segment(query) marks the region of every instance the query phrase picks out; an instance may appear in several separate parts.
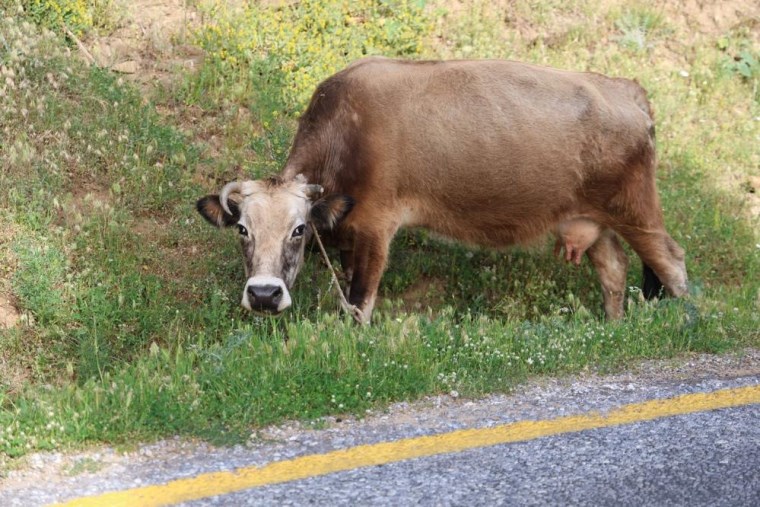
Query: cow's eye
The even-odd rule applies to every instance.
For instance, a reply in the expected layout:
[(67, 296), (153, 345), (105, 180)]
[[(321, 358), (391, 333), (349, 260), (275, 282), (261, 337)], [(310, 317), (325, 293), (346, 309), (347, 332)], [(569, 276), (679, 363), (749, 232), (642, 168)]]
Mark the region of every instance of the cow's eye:
[(305, 229), (305, 224), (302, 224), (297, 227), (293, 230), (292, 237), (294, 238), (298, 237), (303, 236)]
[(241, 224), (239, 224), (237, 225), (239, 233), (242, 236), (248, 236), (248, 232), (246, 228)]

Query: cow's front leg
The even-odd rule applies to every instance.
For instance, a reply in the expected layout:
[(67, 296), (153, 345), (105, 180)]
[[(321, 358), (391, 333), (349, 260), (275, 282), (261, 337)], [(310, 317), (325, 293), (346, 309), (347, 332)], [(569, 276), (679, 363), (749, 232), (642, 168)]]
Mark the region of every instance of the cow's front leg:
[(354, 258), (354, 254), (353, 250), (341, 249), (339, 253), (340, 255), (340, 261), (344, 279), (345, 279), (345, 293), (347, 297), (350, 293), (350, 288), (353, 276), (354, 268), (353, 269)]
[(353, 254), (353, 272), (350, 285), (349, 302), (359, 308), (362, 313), (362, 319), (356, 318), (363, 324), (369, 324), (374, 306), (380, 281), (386, 265), (392, 234), (383, 233), (378, 231), (363, 231), (356, 233)]

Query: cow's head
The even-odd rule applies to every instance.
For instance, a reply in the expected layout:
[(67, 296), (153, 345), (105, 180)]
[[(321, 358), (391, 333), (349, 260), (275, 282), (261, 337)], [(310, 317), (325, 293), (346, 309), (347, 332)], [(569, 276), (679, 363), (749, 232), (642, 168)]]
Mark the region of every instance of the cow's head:
[(300, 175), (292, 180), (286, 181), (275, 178), (264, 180), (233, 182), (224, 186), (219, 195), (211, 195), (201, 198), (197, 203), (197, 211), (210, 223), (218, 227), (233, 227), (240, 236), (245, 262), (246, 281), (241, 304), (245, 309), (275, 314), (281, 312), (291, 305), (290, 289), (302, 264), (305, 245), (313, 233), (312, 225), (317, 227), (320, 231), (334, 228), (353, 206), (353, 200), (348, 196), (334, 195), (320, 198), (323, 190), (321, 186), (307, 183), (304, 177)]

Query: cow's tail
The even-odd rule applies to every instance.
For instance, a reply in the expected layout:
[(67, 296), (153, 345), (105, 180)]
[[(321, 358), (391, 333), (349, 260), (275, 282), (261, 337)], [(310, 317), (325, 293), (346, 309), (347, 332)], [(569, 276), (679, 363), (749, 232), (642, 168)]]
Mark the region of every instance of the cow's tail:
[(654, 110), (651, 103), (648, 98), (646, 90), (640, 85), (636, 81), (632, 81), (632, 86), (629, 88), (632, 94), (632, 97), (634, 101), (641, 110), (647, 114), (650, 120), (649, 133), (651, 140), (654, 141), (655, 137), (655, 119)]
[(646, 264), (643, 264), (643, 284), (642, 291), (645, 299), (650, 300), (660, 296), (663, 289), (663, 284), (651, 267)]
[(654, 121), (654, 111), (650, 101), (649, 101), (646, 90), (636, 82), (634, 82), (633, 93), (633, 97), (636, 104)]

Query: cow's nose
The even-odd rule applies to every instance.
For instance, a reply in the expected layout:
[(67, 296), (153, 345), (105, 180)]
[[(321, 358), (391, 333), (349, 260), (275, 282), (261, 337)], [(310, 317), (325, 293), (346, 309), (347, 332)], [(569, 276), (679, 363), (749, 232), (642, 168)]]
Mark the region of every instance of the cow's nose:
[(251, 308), (255, 310), (271, 312), (277, 312), (283, 296), (283, 289), (277, 285), (259, 285), (261, 286), (250, 285), (247, 289)]

